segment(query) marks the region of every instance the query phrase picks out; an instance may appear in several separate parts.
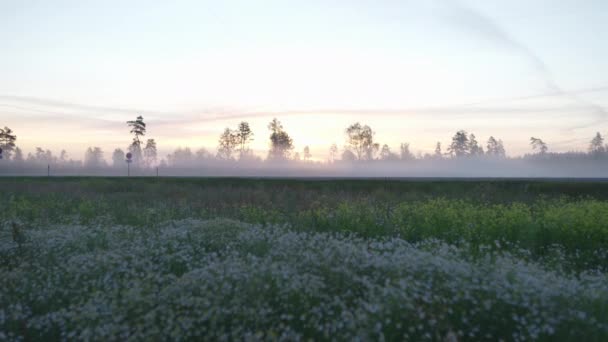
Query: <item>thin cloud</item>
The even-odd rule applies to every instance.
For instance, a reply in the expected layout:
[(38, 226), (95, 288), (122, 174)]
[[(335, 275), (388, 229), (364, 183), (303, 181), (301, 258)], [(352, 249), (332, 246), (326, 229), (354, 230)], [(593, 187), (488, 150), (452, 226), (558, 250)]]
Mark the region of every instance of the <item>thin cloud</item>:
[(565, 91), (566, 90), (556, 91), (552, 91), (542, 94), (515, 97), (505, 98), (492, 99), (474, 102), (469, 103), (465, 105), (473, 106), (491, 103), (512, 102), (538, 99), (550, 97), (560, 97), (566, 94), (569, 95), (576, 95), (590, 93), (603, 92), (608, 91), (608, 86), (602, 86), (600, 87), (594, 87), (582, 89)]
[[(488, 106), (495, 103), (506, 103), (550, 97), (588, 93), (595, 92), (608, 91), (608, 86), (556, 92), (509, 98), (494, 99), (472, 103), (454, 104), (455, 105), (389, 109), (377, 108), (348, 109), (338, 108), (321, 108), (306, 110), (265, 111), (229, 109), (210, 109), (180, 113), (176, 111), (160, 115), (164, 119), (155, 118), (147, 120), (151, 123), (170, 126), (193, 124), (198, 123), (261, 118), (275, 116), (285, 116), (310, 114), (333, 115), (413, 115), (422, 114), (460, 116), (494, 113), (513, 114), (542, 113), (569, 114), (573, 112), (584, 112), (588, 110), (588, 106), (578, 103), (566, 106)], [(30, 97), (19, 97), (21, 105), (0, 103), (0, 107), (8, 108), (12, 111), (2, 111), (6, 114), (19, 115), (29, 115), (49, 122), (76, 121), (97, 127), (113, 127), (124, 124), (123, 120), (117, 120), (103, 119), (98, 116), (86, 118), (77, 114), (67, 114), (60, 109), (85, 108), (99, 110), (103, 109), (106, 113), (131, 115), (136, 114), (146, 115), (146, 110), (127, 110), (126, 112), (119, 108), (101, 107)], [(4, 98), (14, 98), (10, 97), (0, 96), (0, 100)], [(179, 114), (176, 119), (175, 114)], [(162, 112), (153, 112), (157, 114)]]
[[(51, 99), (27, 96), (22, 96), (0, 95), (0, 113), (5, 108), (16, 110), (29, 114), (34, 113), (40, 114), (46, 117), (53, 117), (58, 120), (67, 119), (65, 120), (83, 119), (85, 113), (90, 115), (87, 117), (98, 118), (100, 114), (105, 115), (111, 114), (118, 115), (125, 115), (125, 120), (135, 115), (142, 115), (147, 117), (148, 121), (152, 121), (162, 123), (166, 121), (174, 123), (174, 119), (168, 120), (162, 119), (167, 117), (184, 119), (197, 118), (201, 121), (216, 121), (247, 116), (247, 111), (224, 108), (207, 108), (202, 110), (176, 111), (155, 111), (145, 109), (99, 106), (62, 101)], [(104, 119), (104, 121), (118, 121), (123, 122), (120, 120), (110, 120)]]
[(139, 114), (162, 115), (166, 115), (171, 113), (139, 109), (131, 109), (116, 107), (99, 106), (79, 104), (68, 102), (53, 100), (42, 98), (27, 96), (22, 96), (0, 95), (0, 101), (15, 103), (20, 103), (28, 105), (36, 105), (46, 107), (51, 107), (69, 109), (96, 113), (103, 112), (121, 113), (133, 115)]

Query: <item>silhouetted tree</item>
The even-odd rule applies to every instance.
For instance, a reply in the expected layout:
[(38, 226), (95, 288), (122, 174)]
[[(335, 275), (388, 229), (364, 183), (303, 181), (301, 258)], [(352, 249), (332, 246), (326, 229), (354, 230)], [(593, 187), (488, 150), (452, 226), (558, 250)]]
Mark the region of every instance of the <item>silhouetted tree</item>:
[(281, 123), (275, 118), (269, 123), (268, 128), (271, 132), (270, 139), (270, 149), (268, 155), (268, 160), (284, 160), (288, 159), (292, 149), (293, 149), (293, 142), (290, 136), (285, 132)]
[(5, 126), (4, 129), (0, 128), (0, 146), (3, 150), (3, 155), (5, 159), (10, 159), (13, 152), (16, 146), (15, 141), (16, 143), (17, 137), (10, 128)]
[(128, 152), (130, 152), (132, 156), (131, 160), (132, 160), (133, 165), (138, 165), (143, 159), (143, 153), (141, 147), (142, 146), (135, 143), (132, 143), (132, 144), (128, 146)]
[(60, 152), (59, 161), (60, 163), (64, 163), (68, 162), (68, 156), (67, 151), (63, 150)]
[(415, 158), (414, 154), (410, 151), (410, 144), (408, 143), (401, 143), (400, 148), (400, 159), (403, 160), (410, 160), (415, 159)]
[(350, 150), (349, 149), (345, 149), (342, 154), (341, 159), (343, 161), (352, 162), (356, 160), (357, 160), (357, 156)]
[(303, 157), (304, 161), (308, 161), (310, 160), (312, 156), (310, 152), (309, 146), (305, 146), (303, 150)]
[(184, 148), (178, 147), (174, 152), (168, 155), (167, 156), (167, 160), (170, 166), (178, 166), (191, 163), (193, 158), (193, 155), (189, 147)]
[(502, 140), (497, 140), (492, 136), (491, 135), (487, 142), (487, 149), (486, 154), (491, 156), (498, 157), (502, 158), (506, 156), (506, 155)]
[(531, 137), (530, 139), (530, 143), (532, 146), (533, 150), (538, 150), (541, 155), (543, 155), (548, 151), (548, 147), (546, 143), (539, 138)]
[(329, 155), (328, 160), (330, 163), (334, 163), (338, 157), (338, 148), (336, 144), (332, 144), (329, 151)]
[(443, 157), (442, 149), (441, 147), (441, 143), (439, 142), (437, 142), (436, 145), (434, 152), (434, 158), (438, 159), (442, 159)]
[(399, 158), (399, 156), (391, 151), (389, 146), (386, 144), (384, 144), (381, 149), (380, 154), (380, 159), (383, 160), (398, 160)]
[(502, 158), (505, 158), (507, 155), (507, 151), (505, 150), (505, 146), (502, 142), (502, 138), (498, 140), (498, 144), (496, 147), (496, 155)]
[(368, 125), (362, 125), (358, 122), (353, 124), (346, 129), (348, 147), (355, 155), (357, 160), (371, 160), (374, 158), (374, 154), (379, 150), (379, 143), (374, 143), (373, 139), (375, 134)]
[(119, 148), (115, 149), (112, 155), (112, 162), (114, 167), (121, 167), (125, 165), (126, 158), (123, 150)]
[(300, 154), (299, 152), (295, 152), (294, 157), (293, 155), (293, 160), (297, 162), (299, 162), (301, 159)]
[(23, 154), (21, 149), (18, 147), (16, 147), (14, 152), (15, 152), (13, 157), (13, 161), (17, 163), (22, 163), (24, 160)]
[(380, 152), (380, 159), (383, 160), (387, 160), (390, 158), (391, 150), (390, 152), (390, 147), (386, 144), (384, 144), (381, 149)]
[(459, 130), (452, 138), (452, 142), (448, 148), (448, 152), (453, 156), (457, 157), (461, 157), (465, 156), (469, 154), (469, 140), (467, 136), (467, 132), (463, 130)]
[(93, 168), (100, 167), (105, 165), (105, 161), (103, 159), (103, 152), (101, 148), (97, 147), (89, 147), (86, 151), (85, 153), (84, 166), (89, 168)]
[(468, 147), (468, 151), (469, 155), (474, 156), (480, 156), (484, 153), (483, 149), (478, 143), (474, 134), (470, 134), (469, 137)]
[(140, 137), (145, 136), (146, 132), (146, 125), (143, 120), (143, 116), (138, 116), (135, 120), (127, 122), (127, 125), (131, 128), (130, 133), (134, 135), (133, 141), (128, 150), (132, 153), (132, 158), (134, 163), (138, 163), (142, 161), (142, 150)]
[(212, 153), (210, 152), (205, 148), (199, 148), (195, 153), (195, 159), (200, 162), (205, 162), (213, 159), (214, 158)]
[(220, 136), (217, 157), (220, 159), (228, 160), (232, 159), (233, 153), (238, 143), (237, 133), (226, 127), (224, 131)]
[(156, 143), (154, 139), (148, 139), (146, 143), (146, 145), (143, 150), (144, 160), (145, 163), (147, 167), (150, 167), (156, 164), (157, 158), (157, 147)]
[(499, 138), (498, 143), (496, 149), (496, 155), (503, 158), (506, 157), (506, 151), (504, 147), (503, 141), (500, 139)]
[(591, 140), (589, 147), (589, 153), (595, 156), (598, 156), (602, 154), (606, 151), (604, 145), (604, 139), (600, 133), (601, 132), (597, 132), (595, 137)]
[(55, 162), (57, 158), (55, 158), (50, 150), (44, 150), (44, 149), (40, 147), (36, 147), (36, 150), (34, 155), (33, 156), (30, 152), (28, 155), (28, 159), (27, 157), (28, 162), (40, 164), (50, 164)]
[(243, 159), (249, 154), (248, 143), (253, 140), (253, 133), (248, 123), (243, 121), (243, 122), (239, 123), (236, 134), (236, 142), (238, 146), (239, 150), (239, 159)]

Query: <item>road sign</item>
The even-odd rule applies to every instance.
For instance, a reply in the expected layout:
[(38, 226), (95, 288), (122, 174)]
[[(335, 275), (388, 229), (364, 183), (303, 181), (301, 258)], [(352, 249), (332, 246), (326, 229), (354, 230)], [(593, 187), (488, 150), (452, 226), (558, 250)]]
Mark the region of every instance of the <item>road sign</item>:
[(132, 153), (130, 152), (129, 151), (126, 155), (126, 160), (128, 167), (128, 177), (130, 177), (130, 164), (132, 161)]

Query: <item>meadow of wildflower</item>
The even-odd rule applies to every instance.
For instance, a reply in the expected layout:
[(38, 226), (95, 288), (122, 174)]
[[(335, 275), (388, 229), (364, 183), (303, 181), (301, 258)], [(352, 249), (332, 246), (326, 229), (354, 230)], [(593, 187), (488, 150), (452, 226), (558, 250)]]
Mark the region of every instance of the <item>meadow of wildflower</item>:
[(585, 181), (491, 180), (356, 180), (109, 178), (0, 178), (0, 340), (413, 340), (459, 341), (464, 340), (567, 340), (608, 341), (608, 183)]

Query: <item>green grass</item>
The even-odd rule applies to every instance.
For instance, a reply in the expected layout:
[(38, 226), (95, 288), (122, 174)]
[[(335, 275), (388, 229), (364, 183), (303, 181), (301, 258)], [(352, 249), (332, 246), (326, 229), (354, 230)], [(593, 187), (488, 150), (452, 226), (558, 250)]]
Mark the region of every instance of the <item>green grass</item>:
[(0, 340), (115, 339), (155, 340), (178, 339), (324, 339), (339, 335), (342, 339), (479, 340), (607, 340), (608, 327), (608, 182), (505, 180), (446, 181), (237, 179), (139, 178), (0, 178), (0, 288)]
[(3, 191), (0, 201), (5, 213), (5, 219), (16, 218), (26, 225), (31, 226), (78, 222), (84, 225), (95, 222), (134, 226), (148, 226), (167, 221), (190, 218), (203, 219), (230, 218), (256, 224), (288, 224), (294, 231), (351, 232), (366, 237), (397, 236), (413, 242), (434, 238), (455, 244), (465, 242), (473, 246), (501, 244), (501, 248), (525, 248), (538, 257), (545, 257), (557, 248), (563, 249), (571, 257), (564, 267), (608, 269), (604, 251), (608, 245), (608, 182), (540, 181), (516, 180), (448, 181), (338, 180), (315, 181), (280, 179), (96, 178), (0, 178)]

